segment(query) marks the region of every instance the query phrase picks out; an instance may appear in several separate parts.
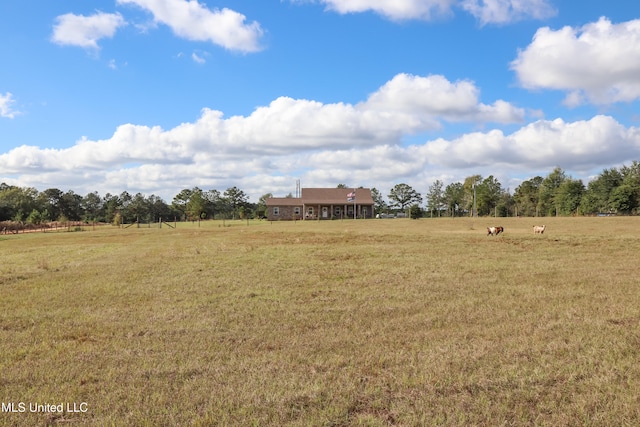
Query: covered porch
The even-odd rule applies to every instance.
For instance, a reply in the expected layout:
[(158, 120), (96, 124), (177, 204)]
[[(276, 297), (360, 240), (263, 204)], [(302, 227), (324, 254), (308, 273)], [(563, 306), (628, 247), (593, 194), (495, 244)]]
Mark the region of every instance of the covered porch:
[(357, 219), (372, 218), (373, 210), (371, 206), (365, 206), (358, 204), (349, 203), (341, 204), (322, 204), (314, 203), (308, 204), (303, 204), (304, 220), (319, 220), (342, 219)]

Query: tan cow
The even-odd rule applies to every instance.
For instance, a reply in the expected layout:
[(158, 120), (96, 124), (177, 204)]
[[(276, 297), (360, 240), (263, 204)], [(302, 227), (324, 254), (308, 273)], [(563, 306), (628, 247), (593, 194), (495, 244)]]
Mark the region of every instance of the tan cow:
[(543, 226), (533, 226), (533, 230), (534, 234), (543, 234), (546, 228), (546, 225), (541, 225)]

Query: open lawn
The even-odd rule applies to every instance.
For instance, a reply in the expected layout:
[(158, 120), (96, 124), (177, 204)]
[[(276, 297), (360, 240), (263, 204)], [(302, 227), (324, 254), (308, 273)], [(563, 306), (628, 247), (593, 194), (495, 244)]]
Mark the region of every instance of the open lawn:
[[(66, 422), (75, 425), (365, 426), (476, 425), (640, 425), (640, 218), (509, 218), (276, 222), (179, 223), (177, 228), (101, 228), (93, 231), (0, 235), (0, 397), (3, 403), (0, 425), (30, 426)], [(505, 234), (486, 237), (486, 226), (504, 225)], [(545, 235), (533, 235), (532, 225), (547, 224)]]

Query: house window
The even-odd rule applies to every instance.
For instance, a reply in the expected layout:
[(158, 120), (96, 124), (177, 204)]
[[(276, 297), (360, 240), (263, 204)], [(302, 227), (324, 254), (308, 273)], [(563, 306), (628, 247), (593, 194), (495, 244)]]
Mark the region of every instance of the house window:
[(314, 214), (314, 210), (313, 207), (309, 207), (308, 210), (308, 215), (312, 215), (311, 216)]
[(365, 216), (365, 219), (368, 215), (368, 208), (364, 207), (362, 209), (362, 214), (364, 218)]
[(274, 207), (273, 210), (273, 214), (274, 216), (278, 216), (279, 214), (279, 207)]
[(335, 215), (336, 217), (340, 217), (341, 213), (341, 209), (340, 207), (336, 207), (335, 210)]
[(296, 215), (300, 215), (300, 211), (301, 211), (300, 207), (294, 207), (294, 214)]

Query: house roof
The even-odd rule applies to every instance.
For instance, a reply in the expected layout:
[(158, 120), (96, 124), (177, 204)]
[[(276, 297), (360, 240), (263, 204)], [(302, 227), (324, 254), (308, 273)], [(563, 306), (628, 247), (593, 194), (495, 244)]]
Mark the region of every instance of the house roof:
[(285, 198), (267, 198), (265, 201), (267, 206), (303, 206), (303, 201), (299, 198), (287, 197)]
[[(347, 199), (348, 194), (354, 191), (354, 188), (302, 188), (302, 198), (306, 204), (344, 204), (349, 203)], [(374, 204), (371, 194), (371, 190), (367, 188), (360, 188), (355, 189), (355, 202), (358, 204)]]
[[(301, 198), (272, 198), (266, 199), (267, 206), (300, 206), (304, 204), (324, 204), (343, 205), (349, 203), (347, 195), (355, 190), (352, 188), (302, 188), (301, 194)], [(355, 191), (355, 203), (360, 204), (373, 205), (374, 203), (370, 189), (366, 188), (357, 188)]]

